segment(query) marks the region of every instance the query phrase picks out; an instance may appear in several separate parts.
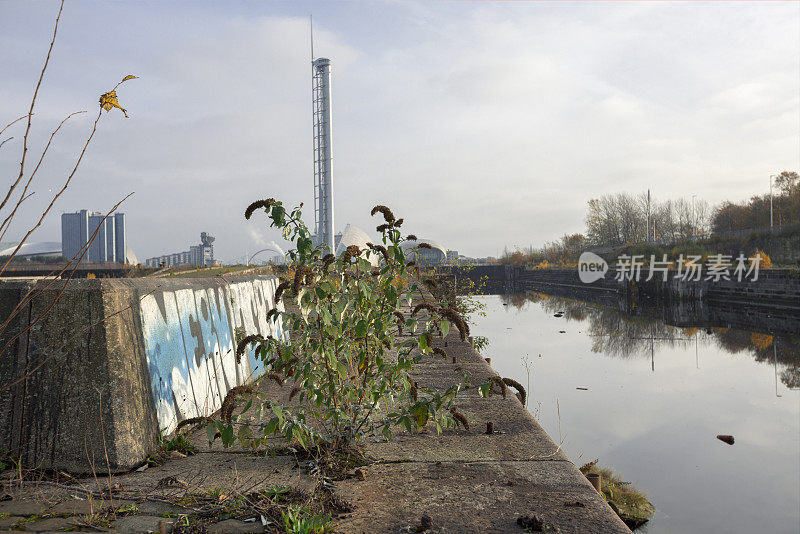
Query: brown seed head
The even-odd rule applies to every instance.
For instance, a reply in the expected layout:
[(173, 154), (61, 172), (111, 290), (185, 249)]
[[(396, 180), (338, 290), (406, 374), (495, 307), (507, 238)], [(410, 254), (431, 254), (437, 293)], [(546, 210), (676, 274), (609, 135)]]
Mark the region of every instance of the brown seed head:
[(279, 374), (273, 372), (267, 374), (266, 377), (272, 379), (282, 387), (284, 382), (282, 378)]
[(265, 200), (259, 200), (250, 204), (245, 211), (245, 217), (248, 221), (255, 210), (260, 208), (269, 209), (270, 206), (275, 203), (275, 198), (270, 198)]
[(279, 285), (276, 290), (275, 295), (275, 303), (276, 305), (280, 302), (283, 292), (289, 287), (289, 283), (288, 281), (284, 281), (279, 284)]
[(236, 397), (253, 393), (253, 386), (247, 385), (242, 386), (237, 386), (229, 390), (222, 404), (220, 411), (220, 417), (225, 423), (230, 424), (231, 422), (232, 414), (235, 407)]
[(376, 205), (371, 211), (372, 216), (379, 212), (383, 215), (384, 219), (387, 223), (392, 223), (395, 221), (395, 217), (389, 208), (383, 205)]
[(456, 311), (451, 308), (442, 308), (439, 312), (443, 318), (447, 319), (456, 326), (459, 331), (460, 337), (462, 341), (466, 341), (466, 338), (469, 333), (469, 327), (461, 316)]
[(298, 266), (295, 271), (294, 276), (292, 287), (292, 291), (295, 296), (297, 296), (302, 286), (303, 280), (304, 270), (302, 266)]
[(525, 388), (517, 381), (510, 378), (503, 378), (503, 382), (508, 386), (514, 387), (518, 392), (520, 402), (521, 402), (524, 406), (527, 394)]
[(245, 337), (241, 340), (237, 346), (236, 353), (236, 363), (239, 364), (241, 360), (241, 358), (249, 344), (255, 342), (262, 342), (264, 341), (263, 337), (257, 334), (253, 334)]
[(376, 245), (369, 243), (368, 244), (368, 245), (372, 250), (377, 251), (382, 255), (385, 261), (385, 262), (389, 263), (389, 259), (388, 250), (382, 245)]
[(470, 429), (468, 421), (464, 415), (457, 411), (456, 406), (451, 406), (450, 411), (454, 419), (457, 423), (462, 425), (466, 430)]
[(435, 313), (439, 310), (435, 305), (428, 303), (423, 302), (415, 306), (412, 311), (412, 316), (416, 315), (420, 311), (424, 309), (430, 311), (431, 313)]
[(494, 386), (495, 384), (500, 388), (502, 395), (504, 399), (506, 398), (507, 390), (508, 389), (505, 382), (498, 376), (493, 376), (488, 379), (492, 384), (491, 390), (494, 390)]
[(196, 417), (185, 419), (179, 422), (176, 426), (175, 431), (176, 436), (182, 427), (189, 425), (199, 425), (208, 422), (209, 418), (208, 417), (200, 416), (201, 417)]

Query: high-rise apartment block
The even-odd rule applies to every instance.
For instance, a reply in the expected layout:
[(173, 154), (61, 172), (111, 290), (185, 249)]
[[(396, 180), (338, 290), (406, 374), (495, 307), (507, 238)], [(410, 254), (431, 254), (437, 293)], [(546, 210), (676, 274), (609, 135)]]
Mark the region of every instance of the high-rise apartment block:
[[(85, 210), (81, 210), (77, 212), (62, 214), (61, 230), (62, 234), (62, 255), (69, 260), (77, 259), (83, 254), (82, 261), (98, 263), (111, 262), (126, 263), (127, 242), (126, 237), (126, 221), (124, 213), (118, 213), (105, 217), (102, 213)], [(88, 243), (88, 250), (84, 251)]]

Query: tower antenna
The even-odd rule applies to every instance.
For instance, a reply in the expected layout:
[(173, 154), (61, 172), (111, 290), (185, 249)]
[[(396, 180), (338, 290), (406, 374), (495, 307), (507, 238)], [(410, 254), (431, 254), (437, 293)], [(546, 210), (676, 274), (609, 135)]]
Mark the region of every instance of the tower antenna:
[(313, 63), (314, 57), (314, 51), (313, 30), (313, 14), (310, 14), (310, 39), (311, 55), (311, 59)]

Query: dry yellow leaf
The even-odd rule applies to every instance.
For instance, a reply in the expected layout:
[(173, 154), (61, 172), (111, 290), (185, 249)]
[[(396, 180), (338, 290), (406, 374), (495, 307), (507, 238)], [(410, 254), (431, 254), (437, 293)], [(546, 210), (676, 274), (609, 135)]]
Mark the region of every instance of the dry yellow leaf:
[(122, 108), (117, 99), (116, 91), (112, 90), (100, 96), (99, 102), (103, 110), (109, 111), (113, 108), (117, 108), (122, 111), (126, 118), (128, 117), (126, 110)]
[(122, 111), (126, 118), (128, 118), (126, 110), (119, 104), (116, 92), (116, 88), (123, 83), (129, 80), (138, 78), (137, 76), (131, 75), (127, 75), (116, 85), (114, 89), (101, 95), (99, 101), (100, 105), (103, 110), (109, 111), (113, 108), (117, 108)]

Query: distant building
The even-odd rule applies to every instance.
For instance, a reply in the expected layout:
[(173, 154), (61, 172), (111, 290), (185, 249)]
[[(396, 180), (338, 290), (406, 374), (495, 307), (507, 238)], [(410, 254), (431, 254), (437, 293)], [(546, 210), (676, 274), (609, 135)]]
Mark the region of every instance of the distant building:
[[(406, 256), (411, 256), (417, 263), (425, 265), (439, 265), (443, 263), (447, 257), (447, 251), (443, 246), (431, 240), (423, 239), (419, 239), (416, 241), (406, 241), (401, 244), (402, 248), (407, 251)], [(429, 246), (425, 248), (418, 248), (419, 243), (424, 243)]]
[[(61, 243), (57, 242), (35, 242), (33, 243), (26, 243), (22, 245), (16, 253), (15, 258), (27, 258), (34, 261), (60, 258), (62, 256)], [(0, 243), (0, 257), (9, 257), (17, 250), (18, 242), (12, 242), (8, 243)]]
[[(131, 263), (126, 234), (126, 219), (124, 213), (118, 213), (105, 217), (102, 213), (85, 210), (81, 210), (77, 212), (62, 214), (61, 226), (62, 236), (62, 255), (69, 260), (79, 257), (83, 254), (82, 262), (102, 263), (107, 262)], [(92, 241), (84, 255), (83, 250), (90, 240)]]
[(215, 263), (213, 245), (215, 238), (206, 232), (201, 232), (201, 244), (194, 246), (190, 246), (188, 251), (181, 252), (150, 258), (145, 260), (145, 264), (150, 267), (173, 267), (181, 265), (209, 266)]

